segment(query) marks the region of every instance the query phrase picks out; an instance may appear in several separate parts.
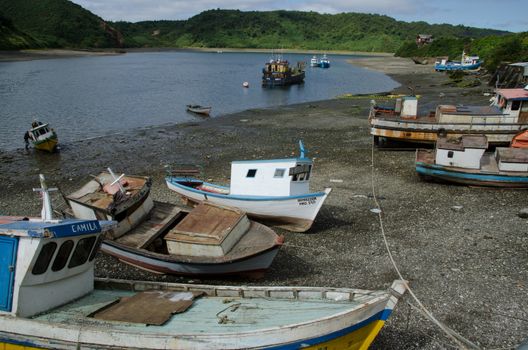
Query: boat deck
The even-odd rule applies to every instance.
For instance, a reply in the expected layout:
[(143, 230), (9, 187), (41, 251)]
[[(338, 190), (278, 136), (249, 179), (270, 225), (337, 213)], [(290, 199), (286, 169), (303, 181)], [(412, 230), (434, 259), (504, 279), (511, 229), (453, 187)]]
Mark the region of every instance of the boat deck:
[[(134, 333), (165, 334), (202, 334), (251, 331), (276, 327), (304, 322), (318, 318), (329, 316), (359, 307), (365, 301), (384, 294), (378, 291), (363, 295), (355, 295), (354, 301), (316, 300), (299, 300), (275, 299), (263, 297), (254, 298), (209, 296), (204, 296), (194, 300), (192, 306), (182, 313), (172, 315), (166, 323), (160, 326), (147, 325), (142, 323), (103, 320), (90, 317), (96, 311), (113, 303), (122, 297), (131, 297), (136, 293), (129, 291), (103, 290), (96, 290), (90, 294), (74, 302), (33, 318), (34, 320), (87, 327), (92, 326), (100, 326), (118, 331), (125, 331)], [(138, 313), (147, 312), (144, 308), (136, 310)], [(175, 291), (175, 300), (180, 292)]]

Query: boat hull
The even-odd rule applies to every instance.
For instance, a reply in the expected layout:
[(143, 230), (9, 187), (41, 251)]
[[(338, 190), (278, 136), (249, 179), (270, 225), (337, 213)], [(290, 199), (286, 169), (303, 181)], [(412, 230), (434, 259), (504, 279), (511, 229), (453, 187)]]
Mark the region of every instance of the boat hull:
[(249, 217), (257, 220), (295, 232), (305, 232), (311, 227), (316, 216), (331, 190), (330, 188), (325, 189), (324, 192), (313, 193), (297, 196), (277, 197), (238, 196), (213, 193), (199, 190), (184, 184), (190, 181), (197, 181), (190, 179), (182, 179), (167, 177), (166, 182), (168, 187), (193, 204), (206, 200), (219, 205), (228, 206), (238, 208), (246, 212)]
[(371, 135), (378, 138), (384, 138), (396, 141), (431, 144), (435, 143), (439, 135), (444, 135), (450, 138), (457, 138), (466, 135), (486, 135), (489, 145), (508, 145), (516, 134), (523, 130), (528, 128), (528, 123), (518, 123), (489, 125), (467, 124), (451, 124), (428, 122), (422, 122), (419, 117), (417, 120), (391, 119), (386, 118), (370, 117)]
[[(285, 323), (254, 329), (248, 328), (236, 329), (245, 324), (230, 326), (230, 324), (211, 326), (217, 328), (222, 326), (223, 332), (198, 332), (190, 333), (177, 329), (172, 329), (156, 331), (156, 326), (150, 326), (148, 331), (141, 331), (134, 327), (124, 327), (115, 322), (99, 322), (92, 318), (89, 324), (70, 322), (54, 322), (46, 319), (42, 320), (29, 319), (0, 315), (0, 322), (3, 326), (0, 332), (0, 344), (9, 347), (22, 346), (28, 349), (48, 348), (73, 349), (135, 348), (152, 349), (280, 349), (347, 349), (352, 350), (367, 349), (381, 329), (404, 291), (404, 281), (395, 281), (389, 292), (307, 287), (242, 287), (191, 285), (179, 285), (166, 283), (100, 280), (95, 282), (98, 291), (102, 284), (107, 288), (124, 290), (139, 291), (152, 289), (188, 291), (202, 291), (212, 297), (243, 300), (247, 298), (249, 303), (257, 303), (259, 298), (278, 300), (282, 299), (285, 303), (306, 302), (310, 300), (326, 300), (331, 305), (338, 298), (347, 298), (336, 303), (345, 303), (356, 298), (365, 298), (363, 302), (358, 301), (343, 310), (295, 323)], [(220, 302), (219, 308), (227, 310)], [(214, 316), (215, 310), (209, 312)]]
[(448, 64), (435, 64), (435, 67), (434, 67), (436, 71), (461, 71), (476, 70), (480, 68), (482, 62), (478, 62), (474, 64), (446, 63)]
[(54, 133), (54, 135), (44, 140), (34, 141), (33, 144), (34, 148), (40, 150), (48, 152), (53, 152), (56, 150), (58, 142), (58, 138)]
[(262, 86), (266, 87), (283, 86), (287, 86), (296, 84), (300, 84), (304, 82), (305, 74), (305, 72), (302, 72), (298, 74), (293, 74), (289, 76), (285, 77), (272, 77), (274, 76), (267, 77), (263, 77), (262, 82)]
[(416, 170), (419, 175), (423, 177), (434, 179), (439, 181), (465, 185), (489, 187), (510, 188), (528, 188), (528, 174), (524, 174), (517, 172), (513, 172), (509, 174), (506, 172), (493, 172), (474, 169), (468, 169), (439, 165), (434, 164), (434, 152), (431, 150), (417, 150), (416, 161)]

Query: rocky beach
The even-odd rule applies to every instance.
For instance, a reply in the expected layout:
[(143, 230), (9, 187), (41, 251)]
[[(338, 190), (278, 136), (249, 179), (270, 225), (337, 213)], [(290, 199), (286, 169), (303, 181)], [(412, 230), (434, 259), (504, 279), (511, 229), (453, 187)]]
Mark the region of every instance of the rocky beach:
[[(397, 276), (386, 253), (377, 215), (370, 211), (374, 208), (372, 183), (380, 202), (388, 243), (395, 260), (414, 292), (436, 318), (484, 349), (511, 349), (528, 337), (528, 241), (527, 220), (518, 216), (519, 211), (527, 206), (524, 200), (527, 192), (522, 190), (501, 190), (431, 183), (420, 180), (414, 169), (414, 150), (373, 149), (367, 118), (371, 99), (387, 99), (382, 96), (346, 96), (334, 99), (267, 109), (253, 109), (234, 114), (183, 124), (148, 128), (61, 145), (60, 153), (48, 154), (24, 150), (22, 136), (19, 149), (0, 153), (0, 212), (4, 215), (39, 215), (41, 202), (31, 188), (38, 187), (38, 173), (46, 174), (49, 186), (58, 186), (63, 193), (71, 193), (87, 181), (91, 176), (110, 166), (115, 172), (153, 176), (153, 199), (177, 203), (180, 199), (166, 188), (164, 181), (165, 171), (173, 164), (199, 164), (211, 182), (228, 184), (231, 160), (289, 157), (298, 154), (298, 140), (302, 139), (315, 163), (311, 189), (334, 188), (308, 233), (293, 233), (277, 229), (285, 238), (285, 243), (270, 269), (262, 279), (192, 279), (175, 276), (157, 275), (126, 265), (100, 253), (96, 260), (96, 275), (100, 277), (220, 284), (324, 286), (386, 289)], [(407, 94), (411, 90), (420, 95), (419, 107), (424, 113), (440, 103), (488, 105), (492, 89), (484, 84), (470, 87), (480, 77), (473, 75), (466, 78), (467, 84), (455, 84), (445, 74), (435, 73), (431, 65), (415, 65), (411, 60), (389, 57), (368, 57), (349, 61), (367, 68), (383, 71), (401, 84), (392, 94)], [(372, 346), (373, 349), (444, 349), (457, 347), (443, 332), (408, 304), (416, 304), (407, 293)]]

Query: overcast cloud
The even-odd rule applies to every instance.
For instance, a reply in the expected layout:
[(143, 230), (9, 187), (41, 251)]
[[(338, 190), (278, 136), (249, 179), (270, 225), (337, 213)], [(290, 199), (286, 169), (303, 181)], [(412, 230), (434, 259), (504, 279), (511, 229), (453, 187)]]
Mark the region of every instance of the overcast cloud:
[(186, 19), (206, 10), (219, 8), (226, 9), (239, 9), (245, 11), (257, 10), (264, 11), (283, 9), (287, 10), (314, 11), (322, 13), (358, 12), (384, 14), (400, 20), (411, 21), (418, 21), (422, 20), (431, 23), (446, 23), (508, 30), (513, 31), (527, 31), (527, 21), (524, 16), (528, 11), (528, 0), (477, 0), (473, 1), (447, 0), (440, 1), (420, 0), (337, 0), (328, 1), (310, 0), (194, 0), (72, 0), (76, 3), (91, 11), (106, 20), (115, 21), (129, 21), (134, 22), (146, 20), (169, 20)]

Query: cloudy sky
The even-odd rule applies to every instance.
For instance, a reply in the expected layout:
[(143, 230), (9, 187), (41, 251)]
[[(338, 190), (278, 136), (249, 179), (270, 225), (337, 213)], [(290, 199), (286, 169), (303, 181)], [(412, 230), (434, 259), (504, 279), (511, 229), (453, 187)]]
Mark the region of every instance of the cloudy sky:
[(245, 11), (256, 10), (261, 11), (283, 9), (287, 10), (316, 11), (322, 13), (357, 12), (384, 14), (405, 21), (418, 21), (422, 20), (431, 23), (446, 23), (506, 30), (517, 32), (528, 31), (528, 0), (441, 0), (437, 1), (427, 0), (333, 0), (329, 1), (313, 0), (71, 0), (107, 20), (116, 21), (121, 20), (134, 22), (145, 20), (165, 20), (186, 19), (208, 9), (239, 9)]

